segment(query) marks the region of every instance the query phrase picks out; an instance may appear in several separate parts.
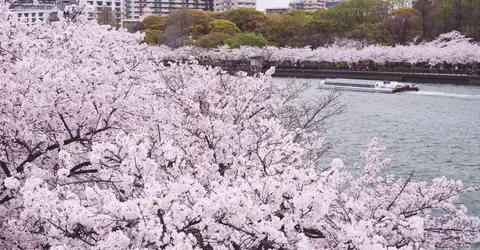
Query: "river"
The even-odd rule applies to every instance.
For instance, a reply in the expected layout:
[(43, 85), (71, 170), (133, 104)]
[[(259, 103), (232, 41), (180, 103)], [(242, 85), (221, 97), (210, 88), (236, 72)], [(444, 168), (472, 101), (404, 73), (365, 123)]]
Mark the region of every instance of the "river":
[[(418, 84), (419, 92), (391, 94), (355, 92), (344, 91), (340, 98), (341, 102), (347, 105), (347, 111), (329, 121), (326, 128), (326, 140), (333, 143), (333, 147), (321, 160), (321, 164), (328, 164), (333, 158), (341, 158), (348, 168), (353, 169), (354, 163), (362, 163), (360, 152), (364, 150), (373, 137), (378, 137), (379, 143), (386, 146), (385, 156), (392, 159), (391, 163), (384, 173), (392, 173), (398, 176), (406, 178), (413, 172), (416, 180), (431, 180), (436, 177), (444, 176), (451, 179), (461, 180), (467, 187), (480, 187), (480, 87), (466, 86), (459, 86), (444, 84)], [(471, 214), (480, 215), (480, 191), (463, 195), (459, 202), (465, 203)], [(313, 98), (326, 92), (315, 87), (310, 89), (304, 98)], [(274, 82), (285, 82), (286, 78), (274, 78)], [(304, 79), (297, 80), (310, 81), (315, 85), (320, 80)]]

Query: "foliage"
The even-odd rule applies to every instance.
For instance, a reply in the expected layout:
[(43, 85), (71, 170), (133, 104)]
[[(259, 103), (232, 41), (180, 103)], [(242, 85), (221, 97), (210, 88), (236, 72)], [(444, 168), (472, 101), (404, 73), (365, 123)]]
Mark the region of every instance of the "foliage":
[(327, 20), (316, 20), (312, 19), (305, 23), (301, 27), (303, 31), (302, 36), (302, 40), (304, 40), (306, 45), (310, 45), (313, 49), (318, 47), (327, 45), (333, 42), (337, 33), (335, 30), (335, 26), (334, 22)]
[(303, 33), (302, 27), (304, 23), (312, 20), (311, 16), (306, 14), (303, 12), (297, 12), (289, 14), (283, 14), (280, 19), (273, 21), (271, 25), (267, 27), (266, 38), (274, 45), (281, 47), (289, 46), (296, 47), (301, 47), (307, 45), (302, 41), (301, 37)]
[(208, 26), (210, 32), (215, 33), (223, 33), (231, 35), (235, 35), (237, 33), (241, 32), (233, 22), (226, 20), (215, 20), (211, 22), (210, 22)]
[(169, 14), (166, 19), (167, 25), (167, 26), (174, 27), (178, 28), (181, 32), (186, 32), (189, 27), (193, 25), (195, 25), (195, 17), (193, 12), (189, 9), (185, 8), (181, 8)]
[(189, 11), (191, 11), (193, 15), (194, 19), (194, 23), (189, 27), (187, 29), (193, 37), (195, 39), (200, 36), (205, 35), (209, 33), (209, 25), (210, 23), (213, 19), (208, 14), (203, 11), (194, 9), (193, 9)]
[(422, 34), (420, 30), (420, 20), (412, 8), (402, 8), (396, 10), (392, 12), (390, 17), (384, 20), (378, 25), (378, 29), (384, 31), (377, 37), (381, 38), (382, 43), (390, 45), (400, 44), (404, 45), (411, 41), (416, 37), (418, 37)]
[(356, 29), (360, 25), (378, 23), (389, 15), (390, 10), (390, 6), (387, 1), (379, 0), (352, 0), (335, 5), (325, 12), (322, 11), (318, 13), (316, 18), (321, 20), (326, 19), (334, 21), (336, 24), (336, 30), (346, 34), (351, 31)]
[(214, 20), (222, 19), (225, 20), (229, 20), (229, 12), (219, 12), (212, 11), (208, 12), (205, 12)]
[(208, 34), (208, 24), (211, 20), (210, 16), (202, 11), (183, 8), (181, 8), (169, 14), (166, 20), (166, 28), (164, 32), (159, 36), (158, 40), (159, 44), (163, 44), (173, 48), (177, 48), (185, 45), (187, 39), (191, 36), (195, 39), (201, 36)]
[(185, 46), (187, 43), (188, 36), (183, 32), (180, 30), (178, 26), (170, 26), (168, 24), (164, 32), (160, 33), (157, 38), (157, 42), (161, 45), (165, 45), (172, 48), (179, 48)]
[[(251, 9), (234, 9), (228, 12), (215, 13), (183, 8), (175, 11), (166, 18), (166, 27), (162, 28), (163, 24), (160, 19), (158, 28), (146, 28), (148, 29), (165, 30), (157, 39), (148, 37), (149, 42), (156, 40), (160, 43), (175, 48), (187, 44), (186, 41), (205, 40), (211, 32), (232, 34), (239, 33), (250, 33), (261, 34), (268, 40), (269, 44), (282, 47), (300, 47), (309, 46), (313, 48), (327, 46), (337, 40), (346, 39), (357, 40), (367, 44), (392, 45), (403, 45), (414, 42), (418, 43), (435, 39), (438, 35), (456, 30), (478, 41), (480, 37), (480, 1), (472, 0), (455, 1), (451, 0), (419, 0), (413, 1), (413, 8), (408, 8), (408, 0), (350, 0), (338, 4), (328, 9), (313, 12), (294, 10), (281, 15), (274, 13), (267, 14)], [(104, 13), (102, 23), (109, 22), (112, 13)], [(212, 23), (225, 25), (221, 28), (212, 28), (208, 26)], [(232, 27), (226, 21), (231, 21), (239, 30)], [(137, 31), (139, 27), (131, 27), (131, 31)], [(222, 30), (227, 27), (231, 30)]]
[(161, 30), (151, 29), (147, 29), (142, 31), (145, 35), (144, 42), (148, 44), (157, 44), (159, 38), (162, 33), (162, 31)]
[(145, 25), (146, 29), (156, 30), (160, 30), (161, 31), (165, 29), (166, 23), (165, 19), (161, 16), (155, 15), (157, 16), (148, 16), (143, 19), (142, 23)]
[(434, 0), (418, 0), (413, 3), (413, 8), (417, 11), (421, 24), (420, 23), (421, 37), (423, 39), (431, 39), (434, 31), (433, 29), (435, 24)]
[(231, 48), (238, 48), (241, 46), (263, 47), (267, 45), (268, 42), (261, 34), (257, 35), (254, 33), (240, 33), (230, 38), (225, 40), (225, 44), (226, 44)]
[(145, 28), (145, 29), (141, 31), (146, 34), (145, 35), (144, 42), (148, 44), (157, 44), (158, 42), (158, 37), (161, 35), (165, 28), (166, 24), (166, 22), (162, 16), (146, 16), (142, 22), (141, 22)]
[(480, 56), (480, 45), (468, 38), (458, 32), (451, 32), (446, 34), (441, 35), (431, 42), (418, 44), (419, 45), (412, 44), (392, 46), (382, 46), (374, 44), (369, 45), (358, 41), (339, 39), (324, 47), (320, 47), (313, 49), (309, 47), (303, 48), (282, 48), (270, 46), (264, 48), (248, 47), (242, 47), (238, 49), (233, 49), (221, 48), (215, 51), (207, 51), (186, 47), (175, 50), (164, 52), (167, 58), (177, 60), (186, 59), (190, 55), (194, 55), (198, 57), (207, 57), (213, 60), (223, 60), (227, 61), (236, 60), (247, 60), (251, 56), (256, 56), (260, 57), (264, 60), (279, 63), (312, 62), (322, 62), (345, 63), (349, 64), (369, 61), (377, 63), (397, 62), (400, 63), (404, 62), (413, 64), (418, 63), (425, 63), (433, 65), (444, 63), (455, 64), (477, 63)]
[(267, 15), (266, 13), (267, 23), (268, 21), (269, 20), (276, 20), (280, 19), (281, 15), (282, 14), (274, 13), (268, 13)]
[[(338, 158), (320, 171), (314, 162), (325, 150), (324, 138), (320, 133), (325, 119), (342, 112), (344, 107), (338, 103), (338, 92), (333, 92), (312, 101), (297, 99), (312, 86), (296, 82), (277, 87), (271, 80), (272, 70), (252, 78), (244, 74), (228, 75), (218, 69), (200, 66), (193, 61), (183, 64), (163, 64), (169, 49), (141, 44), (143, 34), (130, 34), (85, 22), (72, 23), (64, 20), (51, 26), (38, 25), (30, 26), (15, 21), (5, 5), (0, 5), (0, 85), (3, 90), (0, 94), (0, 248), (5, 249), (360, 249), (424, 249), (479, 244), (479, 218), (468, 216), (465, 206), (455, 204), (457, 196), (468, 191), (461, 182), (438, 178), (429, 183), (379, 174), (389, 163), (382, 156), (382, 149), (374, 139), (363, 155), (365, 163), (358, 166), (356, 175), (348, 172)], [(442, 45), (459, 40), (444, 35)]]
[(232, 36), (231, 34), (216, 32), (212, 32), (214, 33), (209, 33), (208, 35), (204, 36), (201, 37), (194, 42), (194, 45), (198, 47), (205, 48), (215, 48), (224, 44), (224, 41), (228, 39)]
[(266, 20), (265, 14), (259, 11), (253, 9), (243, 8), (232, 9), (229, 13), (230, 19), (242, 32), (258, 32), (263, 29), (263, 25)]

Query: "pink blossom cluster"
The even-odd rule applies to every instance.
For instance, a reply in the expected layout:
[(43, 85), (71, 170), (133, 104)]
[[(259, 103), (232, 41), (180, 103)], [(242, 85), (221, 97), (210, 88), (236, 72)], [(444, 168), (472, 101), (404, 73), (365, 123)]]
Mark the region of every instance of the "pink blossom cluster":
[(468, 215), (466, 208), (455, 203), (461, 193), (469, 191), (461, 182), (440, 178), (427, 182), (381, 175), (380, 171), (389, 164), (382, 156), (382, 148), (374, 139), (363, 154), (365, 162), (355, 171), (345, 169), (341, 160), (335, 160), (328, 166), (317, 166), (316, 161), (327, 148), (320, 130), (326, 119), (344, 110), (335, 91), (314, 101), (301, 101), (301, 93), (309, 88), (307, 84), (295, 83), (278, 87), (271, 82), (272, 70), (252, 78), (241, 72), (233, 76), (214, 68), (201, 66), (192, 61), (184, 64), (163, 65), (165, 56), (156, 48), (141, 44), (142, 36), (84, 21), (73, 22), (65, 20), (48, 25), (27, 26), (14, 18), (5, 5), (0, 5), (0, 143), (0, 249), (361, 249), (430, 249), (479, 244), (480, 219)]
[(312, 49), (310, 47), (302, 48), (281, 48), (273, 46), (268, 46), (263, 48), (251, 47), (241, 47), (237, 49), (230, 49), (226, 46), (213, 50), (191, 47), (183, 47), (172, 50), (166, 47), (158, 48), (170, 59), (181, 60), (193, 55), (198, 58), (205, 57), (214, 60), (228, 61), (231, 60), (244, 60), (254, 57), (260, 57), (265, 60), (277, 62), (283, 62), (287, 61), (294, 62), (300, 61), (319, 62), (333, 62), (356, 63), (362, 61), (372, 61), (378, 63), (394, 62), (415, 64), (416, 63), (426, 63), (434, 65), (446, 62), (452, 64), (465, 64), (478, 62), (480, 57), (480, 45), (474, 42), (462, 35), (457, 31), (441, 35), (433, 41), (419, 44), (415, 44), (391, 46), (383, 46), (374, 44), (368, 45), (359, 42), (346, 40), (340, 40), (329, 46)]

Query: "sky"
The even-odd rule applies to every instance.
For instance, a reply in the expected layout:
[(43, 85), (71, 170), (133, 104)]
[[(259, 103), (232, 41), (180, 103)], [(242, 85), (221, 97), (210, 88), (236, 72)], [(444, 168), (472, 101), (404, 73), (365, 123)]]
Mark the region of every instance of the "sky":
[(266, 7), (267, 8), (273, 8), (280, 7), (287, 8), (289, 3), (292, 0), (257, 0), (257, 10), (264, 11)]

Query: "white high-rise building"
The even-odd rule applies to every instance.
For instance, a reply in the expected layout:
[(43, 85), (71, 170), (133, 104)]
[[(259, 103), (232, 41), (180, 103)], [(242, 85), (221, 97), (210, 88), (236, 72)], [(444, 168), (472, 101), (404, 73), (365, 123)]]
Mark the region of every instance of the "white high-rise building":
[(305, 0), (304, 3), (304, 9), (307, 10), (313, 11), (321, 9), (325, 9), (326, 7), (326, 0)]
[(214, 0), (214, 11), (222, 12), (229, 11), (233, 9), (242, 8), (247, 8), (256, 9), (256, 0)]

